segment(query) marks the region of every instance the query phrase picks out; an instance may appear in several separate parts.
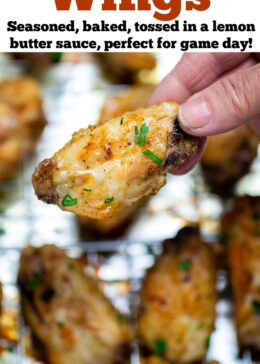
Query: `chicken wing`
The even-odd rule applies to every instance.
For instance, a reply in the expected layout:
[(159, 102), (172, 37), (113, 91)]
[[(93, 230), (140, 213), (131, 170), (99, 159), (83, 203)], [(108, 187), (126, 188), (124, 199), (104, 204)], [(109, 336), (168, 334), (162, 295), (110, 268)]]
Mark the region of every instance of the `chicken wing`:
[(61, 209), (74, 212), (79, 215), (102, 220), (110, 219), (125, 208), (134, 204), (144, 197), (157, 193), (166, 182), (166, 173), (174, 171), (192, 157), (198, 151), (199, 138), (187, 135), (180, 128), (176, 120), (178, 108), (177, 104), (172, 101), (126, 113), (119, 117), (115, 117), (104, 124), (99, 126), (91, 126), (87, 129), (82, 129), (75, 133), (70, 141), (58, 152), (51, 158), (41, 162), (34, 172), (32, 181), (38, 198), (48, 203), (57, 204)]
[(23, 146), (23, 142), (20, 136), (19, 131), (19, 127), (16, 115), (8, 105), (0, 102), (0, 181), (8, 180), (14, 176), (17, 172), (19, 168), (23, 161), (24, 153)]
[(224, 217), (222, 223), (223, 233), (227, 242), (228, 256), (228, 260), (230, 268), (231, 282), (235, 303), (235, 315), (238, 340), (241, 347), (250, 346), (260, 349), (260, 293), (259, 289), (260, 275), (260, 197), (254, 197), (244, 196), (236, 198), (230, 211)]
[(105, 75), (115, 83), (130, 84), (135, 83), (139, 72), (142, 70), (151, 70), (155, 68), (156, 64), (156, 60), (153, 53), (137, 52), (139, 53), (121, 52), (111, 52), (107, 53), (98, 53), (97, 56), (100, 60), (101, 66), (103, 68)]
[(200, 240), (198, 229), (186, 227), (179, 232), (175, 239), (167, 240), (165, 244), (164, 252), (158, 257), (153, 267), (148, 270), (144, 282), (141, 294), (141, 311), (138, 323), (138, 331), (141, 341), (149, 351), (171, 362), (183, 364), (192, 363), (203, 359), (206, 353), (210, 335), (214, 329), (216, 297), (216, 273), (214, 256), (210, 248)]
[(223, 134), (209, 137), (209, 139), (201, 159), (201, 165), (203, 174), (206, 182), (212, 191), (213, 192), (225, 197), (232, 195), (234, 184), (249, 171), (251, 165), (257, 154), (257, 150), (259, 138), (245, 125)]
[[(146, 102), (152, 93), (155, 86), (148, 84), (144, 84), (142, 85), (130, 86), (125, 90), (117, 95), (106, 100), (101, 111), (100, 118), (98, 125), (102, 125), (109, 119), (128, 111), (132, 111), (140, 107), (144, 106)], [(120, 233), (122, 227), (126, 226), (137, 213), (138, 208), (145, 203), (142, 201), (134, 205), (128, 207), (123, 210), (116, 216), (109, 220), (96, 220), (81, 216), (78, 216), (78, 221), (84, 235), (86, 226), (89, 229), (102, 234), (109, 234)]]
[(42, 104), (40, 87), (38, 83), (31, 78), (27, 77), (22, 77), (0, 82), (0, 102), (6, 103), (16, 114), (19, 125), (19, 132), (24, 142), (24, 149), (27, 151), (31, 151), (34, 147), (41, 134), (43, 129), (46, 124), (46, 120), (44, 114)]
[(130, 86), (118, 94), (112, 97), (107, 98), (101, 110), (100, 117), (99, 125), (103, 124), (106, 121), (114, 117), (122, 114), (129, 111), (133, 111), (141, 107), (144, 107), (146, 103), (150, 97), (155, 87), (154, 85), (148, 84), (141, 84), (139, 85)]
[(95, 281), (84, 273), (82, 264), (66, 255), (62, 250), (52, 245), (46, 245), (39, 248), (27, 247), (22, 252), (18, 277), (18, 282), (21, 291), (24, 314), (26, 321), (40, 342), (48, 364), (105, 364), (128, 363), (128, 358), (131, 336), (131, 331), (126, 321), (121, 319), (122, 315), (117, 311), (99, 289)]

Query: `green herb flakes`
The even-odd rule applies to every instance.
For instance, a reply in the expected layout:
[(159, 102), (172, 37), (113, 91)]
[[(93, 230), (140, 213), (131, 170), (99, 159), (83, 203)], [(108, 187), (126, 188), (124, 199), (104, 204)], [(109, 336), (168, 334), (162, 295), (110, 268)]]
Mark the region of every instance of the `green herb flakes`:
[(199, 330), (205, 326), (203, 325), (205, 325), (203, 321), (199, 321), (201, 322), (198, 322), (196, 328)]
[(206, 341), (205, 346), (206, 349), (208, 350), (210, 346), (210, 336), (209, 336)]
[(138, 128), (139, 127), (135, 126), (135, 142), (136, 144), (140, 144), (139, 135)]
[(65, 323), (62, 321), (57, 321), (57, 326), (61, 328), (64, 327)]
[(105, 204), (111, 203), (114, 199), (114, 197), (109, 198), (105, 199)]
[(166, 341), (162, 339), (156, 339), (155, 342), (154, 351), (156, 355), (161, 356), (165, 353), (167, 345)]
[(62, 202), (62, 205), (65, 206), (69, 206), (76, 205), (77, 203), (77, 199), (73, 199), (68, 193), (64, 198)]
[(123, 116), (120, 121), (120, 125), (124, 124), (123, 123)]
[(224, 232), (223, 232), (220, 234), (219, 243), (220, 244), (224, 246), (227, 246), (229, 238), (229, 237), (228, 233)]
[(75, 269), (75, 265), (71, 262), (68, 262), (67, 264), (67, 268), (70, 270), (74, 270)]
[(145, 140), (146, 136), (148, 133), (149, 128), (148, 127), (144, 122), (141, 126), (140, 141), (140, 145), (143, 146), (145, 145)]
[(121, 323), (125, 323), (126, 322), (126, 318), (123, 314), (119, 313), (117, 316), (117, 320)]
[(146, 150), (146, 151), (141, 152), (146, 156), (153, 160), (155, 162), (160, 165), (163, 163), (162, 160), (151, 151), (150, 150)]
[(7, 343), (6, 350), (11, 353), (15, 352), (14, 351), (14, 347), (12, 343)]
[(87, 192), (91, 192), (93, 190), (91, 189), (84, 188), (83, 190)]
[(37, 274), (36, 274), (32, 277), (31, 281), (29, 281), (26, 285), (25, 289), (27, 290), (25, 291), (31, 292), (35, 290), (40, 284), (42, 279), (41, 275)]
[(256, 313), (260, 313), (260, 301), (255, 300), (254, 301), (253, 300), (251, 304), (252, 310)]
[(188, 260), (182, 260), (180, 261), (179, 262), (179, 266), (182, 270), (186, 271), (190, 270), (191, 266), (191, 262)]

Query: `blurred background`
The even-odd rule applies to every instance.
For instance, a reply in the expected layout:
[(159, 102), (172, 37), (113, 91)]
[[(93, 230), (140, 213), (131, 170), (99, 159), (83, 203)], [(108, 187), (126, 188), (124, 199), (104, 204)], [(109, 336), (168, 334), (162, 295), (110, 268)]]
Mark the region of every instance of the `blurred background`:
[[(39, 247), (45, 244), (54, 244), (65, 249), (70, 257), (85, 257), (88, 273), (98, 281), (101, 290), (113, 303), (118, 310), (129, 317), (133, 323), (138, 320), (139, 293), (146, 270), (151, 267), (162, 250), (162, 243), (165, 239), (173, 238), (182, 227), (189, 225), (199, 225), (201, 235), (214, 252), (217, 263), (217, 288), (219, 296), (216, 308), (215, 330), (211, 336), (210, 345), (206, 351), (206, 358), (225, 364), (258, 362), (257, 355), (250, 350), (242, 350), (237, 343), (237, 334), (234, 323), (229, 274), (230, 267), (226, 263), (226, 248), (223, 236), (222, 217), (234, 202), (238, 196), (249, 195), (253, 197), (260, 195), (260, 173), (259, 140), (246, 126), (225, 134), (210, 138), (200, 164), (185, 176), (167, 176), (167, 183), (158, 194), (139, 205), (129, 209), (111, 221), (103, 222), (77, 217), (71, 213), (60, 211), (56, 206), (44, 204), (35, 197), (31, 181), (31, 176), (37, 164), (42, 160), (51, 156), (69, 140), (73, 132), (145, 105), (156, 84), (160, 82), (181, 58), (182, 53), (174, 52), (170, 54), (126, 53), (92, 54), (31, 53), (0, 54), (0, 280), (3, 285), (3, 309), (0, 330), (0, 363), (24, 363), (36, 361), (29, 329), (24, 323), (24, 315), (21, 311), (20, 298), (17, 287), (17, 272), (21, 251), (28, 244)], [(130, 363), (140, 363), (140, 342), (135, 338)], [(260, 259), (254, 268), (260, 275)], [(260, 344), (260, 321), (257, 327)]]

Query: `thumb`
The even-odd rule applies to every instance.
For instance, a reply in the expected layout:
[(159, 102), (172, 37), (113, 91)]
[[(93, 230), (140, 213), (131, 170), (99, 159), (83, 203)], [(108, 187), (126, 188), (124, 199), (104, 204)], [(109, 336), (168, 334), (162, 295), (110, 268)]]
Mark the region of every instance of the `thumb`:
[(232, 129), (260, 115), (260, 64), (246, 70), (238, 72), (222, 78), (204, 90), (194, 95), (179, 108), (179, 120), (182, 127), (189, 134), (201, 136), (207, 136), (221, 133)]

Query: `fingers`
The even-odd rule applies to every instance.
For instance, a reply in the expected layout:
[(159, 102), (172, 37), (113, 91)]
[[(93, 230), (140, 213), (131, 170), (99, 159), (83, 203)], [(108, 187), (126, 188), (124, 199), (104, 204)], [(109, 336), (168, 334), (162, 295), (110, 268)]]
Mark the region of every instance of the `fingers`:
[(250, 54), (242, 53), (186, 53), (170, 74), (158, 85), (148, 103), (149, 105), (153, 104), (157, 104), (163, 101), (167, 101), (174, 100), (180, 104), (184, 102), (193, 94), (204, 89), (214, 82), (224, 73), (229, 71), (238, 66), (252, 56)]
[(195, 94), (179, 108), (179, 121), (184, 130), (189, 134), (203, 136), (218, 134), (235, 128), (260, 114), (260, 63), (250, 68), (230, 75), (222, 78), (204, 90)]

